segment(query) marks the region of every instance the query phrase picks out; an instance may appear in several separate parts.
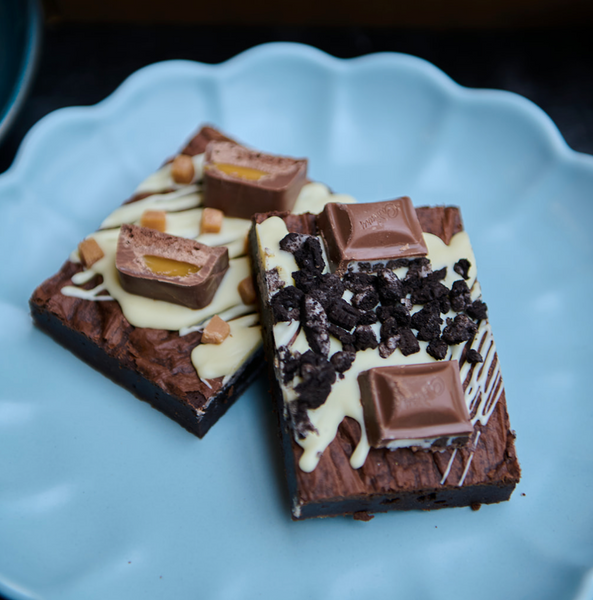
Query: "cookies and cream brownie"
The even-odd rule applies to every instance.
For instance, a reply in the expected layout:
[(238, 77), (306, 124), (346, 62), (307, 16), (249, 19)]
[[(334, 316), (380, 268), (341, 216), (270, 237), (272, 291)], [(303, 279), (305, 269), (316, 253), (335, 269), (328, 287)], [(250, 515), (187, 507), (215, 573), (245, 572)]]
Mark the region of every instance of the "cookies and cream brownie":
[(37, 287), (29, 303), (36, 324), (81, 358), (200, 437), (218, 420), (258, 373), (262, 362), (260, 325), (246, 244), (251, 214), (276, 207), (297, 212), (319, 212), (330, 199), (351, 202), (348, 196), (333, 196), (325, 185), (306, 181), (307, 161), (265, 154), (245, 148), (212, 127), (203, 127), (180, 153), (140, 184), (132, 198), (105, 218), (99, 229), (82, 241), (58, 273)]
[(249, 239), (260, 296), (264, 345), (271, 371), (293, 519), (351, 514), (365, 520), (374, 512), (478, 505), (508, 500), (520, 476), (496, 350), (478, 280), (475, 257), (457, 207), (414, 208), (408, 197), (391, 201), (363, 204), (328, 203), (320, 215), (256, 214)]

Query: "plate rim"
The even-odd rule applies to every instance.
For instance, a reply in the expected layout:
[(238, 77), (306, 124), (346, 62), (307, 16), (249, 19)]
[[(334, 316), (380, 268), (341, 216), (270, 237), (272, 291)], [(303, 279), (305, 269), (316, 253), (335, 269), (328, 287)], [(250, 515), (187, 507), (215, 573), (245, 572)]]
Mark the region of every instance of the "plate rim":
[(38, 139), (51, 134), (52, 129), (64, 121), (79, 118), (100, 118), (115, 110), (137, 88), (144, 86), (164, 72), (170, 73), (175, 70), (197, 74), (219, 80), (232, 76), (234, 72), (241, 71), (249, 63), (268, 59), (271, 55), (274, 59), (299, 58), (317, 64), (333, 72), (344, 73), (349, 70), (381, 67), (386, 68), (403, 68), (415, 71), (438, 85), (444, 92), (458, 100), (469, 102), (503, 104), (521, 112), (544, 133), (547, 142), (559, 160), (581, 165), (593, 171), (593, 155), (577, 151), (571, 148), (550, 116), (534, 102), (515, 92), (489, 88), (472, 88), (460, 85), (437, 66), (427, 60), (407, 53), (389, 52), (377, 52), (351, 58), (338, 58), (310, 45), (294, 42), (269, 42), (252, 47), (220, 63), (211, 64), (185, 59), (175, 59), (156, 62), (140, 68), (125, 78), (114, 91), (96, 104), (85, 106), (75, 105), (59, 108), (44, 116), (32, 126), (23, 138), (11, 165), (0, 177), (0, 185), (8, 180), (18, 176), (26, 163), (30, 148), (38, 143)]

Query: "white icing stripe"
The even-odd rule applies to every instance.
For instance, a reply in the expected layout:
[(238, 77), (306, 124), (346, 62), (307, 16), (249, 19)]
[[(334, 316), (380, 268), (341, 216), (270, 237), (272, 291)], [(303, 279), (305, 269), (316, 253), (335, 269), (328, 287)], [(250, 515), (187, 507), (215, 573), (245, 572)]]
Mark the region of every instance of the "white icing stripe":
[(305, 185), (298, 196), (292, 211), (295, 214), (302, 214), (307, 213), (318, 214), (323, 211), (325, 205), (329, 202), (335, 202), (347, 204), (356, 203), (356, 200), (351, 196), (343, 194), (332, 194), (327, 186), (318, 182), (313, 182)]
[(258, 237), (260, 256), (264, 257), (265, 271), (277, 269), (278, 273), (279, 279), (284, 282), (287, 286), (294, 285), (294, 280), (290, 274), (298, 270), (298, 266), (293, 255), (289, 252), (280, 249), (279, 242), (287, 235), (288, 231), (284, 222), (280, 217), (271, 217), (256, 226)]
[(245, 239), (239, 239), (226, 245), (229, 253), (229, 258), (235, 258), (246, 255), (246, 243)]
[(474, 450), (472, 450), (469, 456), (460, 480), (457, 485), (460, 487), (463, 485), (471, 464), (481, 435), (481, 431), (478, 431), (474, 443)]
[[(168, 163), (151, 175), (140, 184), (135, 191), (135, 194), (151, 193), (155, 193), (170, 189), (175, 189), (183, 187), (173, 181), (171, 174), (171, 163)], [(193, 181), (201, 181), (203, 174), (204, 153), (192, 157), (192, 161), (194, 166), (194, 176)]]
[(95, 277), (95, 273), (91, 270), (85, 270), (87, 271), (82, 271), (73, 275), (72, 279), (72, 283), (76, 285), (83, 285)]
[(445, 483), (448, 476), (452, 467), (452, 465), (454, 461), (457, 454), (457, 448), (455, 448), (452, 453), (450, 458), (446, 469), (440, 482), (441, 486)]
[(170, 212), (183, 210), (196, 207), (202, 203), (201, 194), (198, 193), (199, 189), (198, 185), (189, 185), (173, 192), (162, 194), (154, 194), (140, 200), (127, 204), (123, 205), (114, 211), (105, 219), (101, 225), (101, 229), (106, 229), (120, 226), (125, 223), (132, 223), (138, 221), (141, 217), (145, 210), (164, 210)]
[(65, 286), (61, 289), (61, 293), (66, 296), (75, 297), (81, 299), (95, 301), (112, 301), (115, 299), (108, 295), (98, 295), (107, 290), (104, 284), (101, 284), (90, 290), (86, 290), (78, 287), (70, 286)]
[(195, 240), (209, 246), (217, 246), (226, 245), (237, 240), (245, 240), (251, 226), (251, 221), (246, 219), (225, 217), (223, 223), (220, 233), (213, 233), (201, 234)]
[[(199, 235), (201, 218), (204, 210), (200, 208), (193, 208), (177, 212), (170, 212), (166, 214), (166, 227), (165, 232), (168, 234), (188, 238), (195, 238)], [(142, 219), (138, 219), (135, 224), (140, 225)]]
[[(218, 314), (221, 319), (228, 322), (239, 317), (244, 315), (253, 314), (255, 309), (255, 305), (246, 305), (241, 303), (228, 309)], [(180, 329), (179, 334), (182, 337), (187, 335), (195, 331), (203, 330), (206, 325), (206, 319), (200, 323), (193, 326)]]
[(237, 372), (240, 368), (261, 346), (261, 327), (255, 325), (259, 318), (259, 314), (251, 314), (230, 322), (230, 335), (220, 344), (198, 344), (191, 353), (191, 359), (201, 379), (213, 379), (219, 377), (232, 375)]

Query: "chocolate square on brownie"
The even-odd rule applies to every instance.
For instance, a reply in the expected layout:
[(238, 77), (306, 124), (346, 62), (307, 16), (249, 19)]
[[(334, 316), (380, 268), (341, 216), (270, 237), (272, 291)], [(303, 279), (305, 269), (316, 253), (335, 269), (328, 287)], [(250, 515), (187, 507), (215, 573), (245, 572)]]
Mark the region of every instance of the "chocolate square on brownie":
[[(422, 232), (415, 242), (426, 249), (406, 255), (412, 241), (394, 244), (390, 255), (382, 254), (383, 227), (357, 228), (328, 222), (327, 215), (342, 209), (328, 206), (324, 215), (304, 221), (293, 216), (256, 215), (249, 239), (259, 292), (265, 350), (269, 366), (294, 520), (347, 514), (366, 519), (373, 512), (477, 505), (508, 500), (520, 477), (496, 349), (477, 278), (475, 259), (457, 207), (417, 208), (408, 223), (416, 220)], [(365, 402), (385, 403), (367, 385), (388, 369), (386, 387), (406, 405), (405, 410), (383, 407), (385, 414), (378, 416)], [(346, 238), (345, 247), (370, 249), (368, 257), (355, 255), (332, 261), (331, 236)], [(421, 378), (411, 385), (409, 373), (427, 366), (447, 373), (436, 382)], [(372, 205), (373, 214), (394, 215), (392, 201)], [(429, 407), (443, 392), (442, 405)]]

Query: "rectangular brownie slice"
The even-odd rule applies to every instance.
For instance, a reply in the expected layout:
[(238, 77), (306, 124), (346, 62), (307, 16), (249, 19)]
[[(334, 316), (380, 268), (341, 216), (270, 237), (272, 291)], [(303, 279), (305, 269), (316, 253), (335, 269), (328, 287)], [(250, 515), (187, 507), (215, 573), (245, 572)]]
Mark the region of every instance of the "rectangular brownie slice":
[[(250, 223), (248, 219), (229, 216), (214, 208), (203, 208), (204, 155), (208, 144), (234, 141), (207, 125), (201, 129), (180, 153), (142, 183), (130, 199), (106, 218), (99, 229), (74, 251), (59, 272), (37, 287), (30, 300), (31, 313), (36, 325), (89, 364), (199, 437), (203, 437), (210, 428), (226, 411), (256, 376), (263, 363), (260, 328), (246, 243)], [(225, 248), (224, 267), (228, 266), (213, 296), (206, 305), (195, 308), (126, 291), (116, 268), (116, 255), (121, 229), (133, 238), (138, 225), (162, 231), (148, 236), (146, 244), (160, 248), (167, 255), (167, 242), (172, 236), (192, 240), (209, 247)], [(332, 196), (327, 187), (317, 183), (308, 183), (302, 187), (293, 210), (318, 212)], [(208, 337), (203, 333), (209, 326), (213, 328)], [(172, 296), (185, 297), (192, 294), (183, 292)], [(184, 247), (195, 243), (183, 239)]]
[[(365, 255), (374, 218), (359, 218), (363, 236), (346, 239), (328, 250), (326, 244), (329, 210), (323, 217), (257, 214), (250, 234), (250, 245), (259, 293), (264, 342), (294, 520), (352, 514), (355, 518), (367, 520), (373, 512), (471, 506), (508, 500), (520, 477), (496, 349), (476, 276), (475, 259), (457, 207), (423, 208), (414, 209), (427, 250), (427, 256), (374, 261), (352, 258)], [(368, 412), (362, 408), (358, 375), (381, 372), (381, 366), (425, 364), (443, 365), (447, 362), (459, 372), (465, 416), (461, 421), (471, 423), (468, 435), (444, 434), (428, 440), (391, 440), (391, 448), (368, 446), (376, 422), (368, 423)], [(340, 262), (329, 255), (340, 245)], [(386, 233), (379, 245), (383, 248), (389, 241)], [(337, 269), (330, 275), (332, 261)]]

